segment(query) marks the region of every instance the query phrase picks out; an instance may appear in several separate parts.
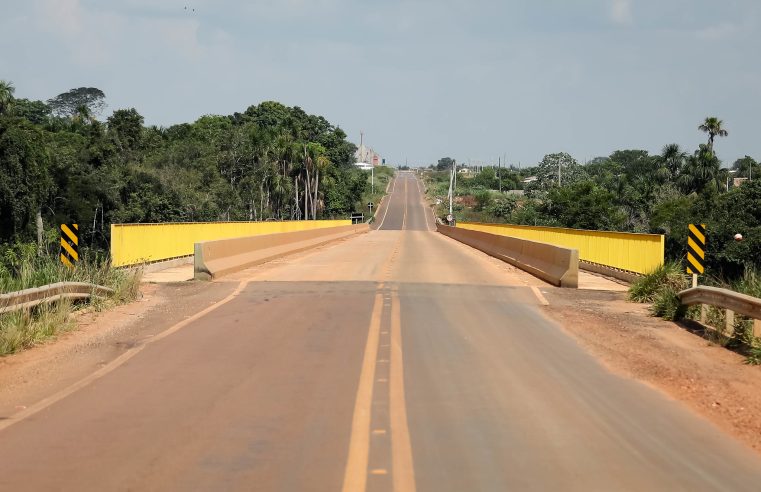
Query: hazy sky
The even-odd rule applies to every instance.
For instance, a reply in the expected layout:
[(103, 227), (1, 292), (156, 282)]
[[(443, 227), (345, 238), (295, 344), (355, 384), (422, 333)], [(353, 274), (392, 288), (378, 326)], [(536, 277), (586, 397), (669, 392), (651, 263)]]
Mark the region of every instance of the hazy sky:
[(355, 142), (363, 128), (368, 143), (392, 162), (428, 163), (448, 154), (460, 161), (493, 159), (506, 153), (510, 163), (535, 163), (546, 153), (565, 151), (582, 160), (623, 148), (642, 148), (656, 152), (666, 143), (677, 142), (692, 151), (705, 138), (696, 128), (706, 115), (722, 117), (731, 135), (716, 144), (725, 166), (747, 153), (761, 159), (761, 0), (433, 0), (429, 1), (261, 0), (0, 0), (0, 78), (14, 82), (18, 96), (44, 100), (77, 86), (95, 86), (105, 91), (110, 108), (136, 107), (149, 124), (167, 125), (194, 120), (202, 114), (229, 114), (265, 100), (277, 100), (324, 116), (344, 129)]

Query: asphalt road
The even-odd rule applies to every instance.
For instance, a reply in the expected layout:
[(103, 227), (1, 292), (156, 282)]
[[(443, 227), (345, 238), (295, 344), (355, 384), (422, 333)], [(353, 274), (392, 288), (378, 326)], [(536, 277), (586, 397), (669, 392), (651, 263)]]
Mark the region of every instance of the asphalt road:
[(433, 231), (433, 219), (422, 204), (418, 180), (403, 172), (393, 185), (391, 198), (379, 214), (378, 230), (308, 254), (242, 273), (234, 294), (109, 365), (94, 379), (37, 406), (34, 411), (0, 420), (0, 490), (112, 490), (441, 491), (568, 490), (591, 491), (760, 490), (761, 462), (757, 455), (655, 390), (611, 374), (543, 315), (532, 288), (540, 282)]

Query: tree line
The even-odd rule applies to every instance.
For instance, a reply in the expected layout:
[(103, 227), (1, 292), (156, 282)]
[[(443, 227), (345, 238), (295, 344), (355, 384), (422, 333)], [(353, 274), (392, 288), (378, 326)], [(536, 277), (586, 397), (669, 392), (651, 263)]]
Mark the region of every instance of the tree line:
[[(605, 157), (598, 157), (582, 165), (567, 153), (548, 154), (537, 165), (526, 168), (485, 168), (480, 173), (459, 179), (455, 208), (461, 220), (506, 222), (525, 225), (559, 226), (583, 229), (666, 234), (666, 258), (679, 261), (685, 257), (688, 223), (705, 223), (708, 229), (707, 263), (711, 274), (725, 278), (738, 278), (749, 268), (761, 268), (761, 182), (747, 178), (761, 177), (761, 165), (749, 156), (744, 156), (725, 168), (714, 152), (719, 138), (730, 136), (724, 124), (719, 118), (709, 117), (696, 128), (706, 134), (706, 142), (690, 153), (676, 144), (665, 145), (658, 155), (639, 149), (618, 150)], [(448, 182), (446, 176), (440, 176), (437, 193), (441, 198)], [(433, 169), (452, 167), (452, 160), (444, 157)], [(494, 193), (500, 188), (504, 190), (522, 190), (521, 193)], [(737, 232), (743, 236), (742, 242), (734, 239)]]
[(110, 223), (183, 221), (282, 220), (307, 220), (348, 217), (353, 210), (362, 210), (362, 195), (368, 191), (367, 176), (352, 165), (355, 148), (341, 129), (320, 116), (270, 101), (248, 107), (245, 111), (224, 116), (206, 115), (193, 122), (163, 127), (145, 125), (144, 119), (135, 108), (117, 109), (102, 122), (99, 118), (105, 107), (105, 94), (97, 88), (76, 88), (44, 101), (15, 98), (13, 84), (0, 80), (0, 243), (44, 240), (43, 236), (60, 223), (77, 222), (84, 245), (95, 248), (108, 248)]

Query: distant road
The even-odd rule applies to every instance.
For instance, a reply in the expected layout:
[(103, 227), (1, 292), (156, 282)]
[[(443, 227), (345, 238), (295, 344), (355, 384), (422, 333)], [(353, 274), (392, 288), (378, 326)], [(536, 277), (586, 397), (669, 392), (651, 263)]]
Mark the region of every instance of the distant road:
[(255, 268), (236, 276), (237, 294), (147, 346), (111, 371), (21, 421), (0, 420), (0, 490), (90, 490), (435, 491), (656, 491), (761, 490), (761, 462), (757, 455), (657, 391), (610, 373), (542, 314), (532, 286), (544, 285), (538, 280), (434, 232), (433, 216), (423, 204), (419, 183), (413, 173), (399, 173), (387, 207), (378, 214), (378, 230), (310, 253)]

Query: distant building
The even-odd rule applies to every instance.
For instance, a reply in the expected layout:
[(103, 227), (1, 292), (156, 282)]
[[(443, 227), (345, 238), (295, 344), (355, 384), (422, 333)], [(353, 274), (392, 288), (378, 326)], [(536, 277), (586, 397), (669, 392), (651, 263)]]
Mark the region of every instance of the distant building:
[(354, 155), (356, 164), (362, 163), (367, 164), (372, 166), (376, 166), (380, 165), (383, 161), (381, 155), (376, 152), (371, 148), (364, 145), (363, 138), (364, 134), (361, 131), (361, 137), (360, 144), (357, 150)]
[(538, 177), (534, 176), (530, 176), (522, 180), (523, 183), (525, 184), (532, 183), (538, 180)]

